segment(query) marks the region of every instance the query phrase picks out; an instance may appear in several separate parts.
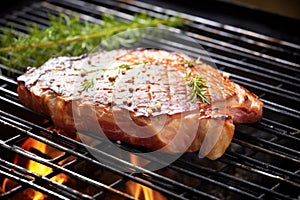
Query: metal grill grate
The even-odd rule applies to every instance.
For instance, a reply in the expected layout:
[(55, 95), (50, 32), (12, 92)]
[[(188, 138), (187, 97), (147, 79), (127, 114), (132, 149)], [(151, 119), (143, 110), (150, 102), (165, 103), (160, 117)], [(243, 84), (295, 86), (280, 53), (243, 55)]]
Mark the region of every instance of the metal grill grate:
[[(31, 188), (56, 199), (133, 199), (134, 197), (126, 191), (125, 185), (129, 180), (146, 186), (165, 195), (169, 199), (300, 199), (300, 138), (289, 133), (299, 130), (300, 110), (300, 63), (300, 45), (280, 40), (270, 37), (187, 14), (181, 14), (192, 21), (184, 27), (185, 34), (195, 39), (207, 50), (219, 69), (231, 73), (231, 79), (260, 96), (265, 104), (263, 118), (259, 123), (251, 124), (237, 125), (234, 138), (229, 148), (221, 158), (215, 161), (197, 158), (197, 154), (187, 153), (166, 168), (153, 172), (142, 169), (143, 173), (134, 173), (138, 167), (98, 151), (107, 159), (99, 161), (93, 158), (87, 151), (90, 147), (73, 140), (47, 128), (52, 126), (52, 122), (48, 117), (34, 112), (22, 106), (18, 101), (15, 78), (23, 72), (16, 71), (13, 78), (7, 78), (7, 66), (0, 65), (2, 72), (4, 76), (0, 76), (0, 150), (0, 182), (7, 178), (13, 181), (16, 186), (8, 191), (1, 191), (0, 198), (15, 198), (22, 192)], [(33, 4), (0, 20), (0, 26), (3, 28), (7, 22), (13, 22), (19, 32), (26, 33), (26, 22), (34, 22), (43, 27), (48, 26), (47, 13), (57, 14), (61, 12), (69, 13), (74, 12), (79, 13), (82, 19), (99, 23), (102, 13), (110, 13), (122, 19), (128, 20), (132, 19), (134, 13), (144, 11), (153, 16), (159, 17), (163, 14), (178, 15), (176, 11), (159, 7), (142, 2), (121, 1), (71, 0), (49, 0)], [(13, 162), (14, 155), (18, 155), (24, 159), (33, 160), (51, 168), (53, 171), (44, 176), (36, 174)], [(60, 153), (58, 156), (48, 157), (37, 150), (28, 151), (23, 149), (21, 145), (28, 137), (48, 145)], [(60, 184), (50, 179), (59, 174), (64, 174), (89, 189), (84, 190), (75, 186)], [(191, 55), (197, 55), (200, 51), (193, 46), (183, 45), (179, 43), (172, 43), (167, 47), (171, 50), (179, 50), (184, 51)], [(91, 175), (85, 173), (91, 170), (100, 170), (100, 175)], [(119, 167), (131, 169), (132, 173), (123, 173)], [(150, 157), (144, 159), (156, 162), (164, 162)], [(133, 148), (128, 145), (121, 148)], [(110, 178), (103, 178), (104, 174)]]

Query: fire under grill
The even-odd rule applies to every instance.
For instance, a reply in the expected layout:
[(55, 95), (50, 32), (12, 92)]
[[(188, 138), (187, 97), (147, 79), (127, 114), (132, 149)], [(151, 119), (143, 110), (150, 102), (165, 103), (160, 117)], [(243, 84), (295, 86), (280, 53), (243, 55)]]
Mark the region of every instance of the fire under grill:
[[(0, 84), (0, 198), (5, 199), (136, 199), (206, 199), (300, 199), (300, 136), (291, 134), (299, 131), (300, 113), (300, 45), (220, 23), (185, 13), (180, 15), (191, 20), (184, 28), (185, 34), (194, 39), (208, 51), (211, 57), (220, 70), (230, 73), (231, 79), (258, 95), (265, 104), (263, 118), (259, 123), (237, 125), (232, 143), (224, 155), (216, 161), (198, 158), (198, 153), (187, 153), (168, 166), (153, 172), (101, 151), (101, 147), (110, 149), (110, 145), (103, 141), (98, 144), (97, 150), (67, 137), (55, 130), (49, 117), (37, 113), (21, 105), (18, 100), (16, 78), (23, 73), (16, 70), (10, 77), (6, 66), (0, 64), (1, 71)], [(82, 19), (99, 23), (103, 13), (109, 13), (126, 20), (131, 20), (134, 14), (143, 11), (158, 18), (163, 14), (178, 15), (177, 11), (137, 1), (55, 0), (50, 0), (33, 3), (0, 19), (0, 25), (2, 29), (11, 21), (18, 32), (27, 33), (26, 24), (33, 22), (43, 27), (49, 24), (47, 14), (69, 13), (78, 13)], [(193, 56), (199, 53), (197, 48), (185, 44), (183, 38), (181, 43), (156, 41), (157, 45), (161, 45), (170, 50), (181, 50)], [(165, 162), (149, 156), (143, 156), (143, 162), (160, 163)], [(140, 150), (125, 144), (117, 144), (121, 148), (137, 152)], [(93, 150), (102, 155), (103, 160), (95, 159), (88, 151)], [(125, 167), (129, 172), (124, 172)]]

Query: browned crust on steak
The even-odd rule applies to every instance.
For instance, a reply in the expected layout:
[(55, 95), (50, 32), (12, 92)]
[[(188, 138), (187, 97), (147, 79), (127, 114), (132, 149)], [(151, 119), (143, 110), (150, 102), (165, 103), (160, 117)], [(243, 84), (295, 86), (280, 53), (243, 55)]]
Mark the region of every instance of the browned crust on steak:
[[(199, 64), (199, 70), (188, 67), (191, 72), (205, 77), (209, 87), (207, 91), (211, 104), (205, 104), (200, 101), (196, 104), (186, 101), (188, 95), (183, 76), (187, 70), (187, 66), (180, 64), (181, 61), (190, 58), (182, 54), (157, 50), (137, 50), (129, 52), (125, 51), (120, 53), (116, 60), (127, 63), (133, 63), (139, 61), (150, 61), (153, 65), (145, 65), (146, 70), (137, 68), (137, 70), (149, 72), (149, 80), (145, 78), (147, 83), (130, 90), (131, 85), (138, 85), (124, 76), (115, 92), (109, 84), (116, 85), (116, 80), (100, 79), (100, 86), (96, 86), (97, 92), (92, 94), (86, 93), (86, 99), (76, 93), (74, 77), (82, 77), (82, 71), (74, 70), (78, 64), (86, 61), (91, 64), (95, 64), (101, 60), (103, 51), (86, 57), (70, 58), (63, 57), (50, 59), (47, 63), (37, 70), (30, 70), (18, 79), (18, 91), (20, 102), (36, 111), (50, 116), (56, 126), (64, 130), (70, 137), (78, 139), (76, 134), (77, 130), (82, 130), (105, 135), (110, 139), (123, 141), (131, 144), (145, 147), (151, 150), (163, 149), (164, 152), (175, 153), (186, 151), (197, 151), (202, 148), (201, 152), (206, 152), (204, 156), (210, 159), (217, 159), (223, 154), (230, 144), (234, 131), (233, 122), (240, 123), (252, 123), (261, 119), (262, 115), (262, 103), (257, 96), (240, 86), (234, 83), (215, 69), (204, 63)], [(144, 106), (143, 101), (149, 97), (154, 102), (162, 106), (153, 113), (147, 113), (148, 108)], [(129, 99), (133, 105), (116, 103), (122, 98), (130, 96), (133, 90), (138, 93), (137, 97)], [(133, 124), (143, 125), (142, 135), (136, 137), (126, 133), (135, 132)], [(213, 144), (203, 147), (202, 145), (205, 139), (215, 137)], [(158, 129), (158, 124), (152, 124), (153, 121), (164, 121), (163, 126)], [(160, 79), (166, 75), (170, 78), (167, 82)], [(94, 125), (95, 118), (102, 129), (99, 132), (99, 127)], [(116, 104), (107, 100), (113, 96)], [(66, 73), (73, 74), (68, 81)], [(117, 69), (107, 75), (112, 77)], [(100, 88), (102, 83), (108, 89)], [(116, 78), (122, 76), (119, 71)], [(76, 121), (76, 117), (83, 120)], [(151, 75), (153, 73), (157, 73), (157, 76)], [(60, 87), (54, 87), (59, 83)], [(64, 77), (66, 81), (61, 82)], [(125, 130), (120, 124), (125, 126)]]

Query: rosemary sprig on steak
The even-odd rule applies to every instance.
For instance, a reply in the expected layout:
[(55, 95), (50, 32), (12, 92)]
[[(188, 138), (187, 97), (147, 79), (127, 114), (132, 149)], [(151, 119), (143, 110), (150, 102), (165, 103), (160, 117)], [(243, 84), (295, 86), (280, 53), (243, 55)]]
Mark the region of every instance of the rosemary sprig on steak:
[(185, 77), (187, 81), (186, 85), (190, 87), (191, 88), (190, 93), (189, 100), (193, 101), (195, 103), (197, 102), (198, 98), (204, 103), (210, 104), (210, 102), (207, 94), (205, 94), (207, 86), (205, 81), (202, 76), (194, 75), (190, 72)]
[(81, 85), (80, 91), (88, 91), (88, 90), (93, 88), (95, 84), (94, 82), (95, 82), (94, 78), (89, 78), (91, 79), (88, 79), (82, 82)]

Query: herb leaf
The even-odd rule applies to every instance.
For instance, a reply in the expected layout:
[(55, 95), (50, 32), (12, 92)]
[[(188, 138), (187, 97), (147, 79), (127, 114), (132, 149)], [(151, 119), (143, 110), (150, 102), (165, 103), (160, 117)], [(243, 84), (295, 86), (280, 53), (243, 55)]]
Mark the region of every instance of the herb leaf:
[(190, 71), (185, 77), (187, 81), (186, 84), (187, 86), (191, 87), (190, 95), (188, 100), (190, 100), (196, 103), (199, 97), (203, 103), (211, 104), (210, 103), (210, 102), (208, 98), (207, 99), (208, 95), (206, 94), (204, 94), (207, 88), (205, 80), (204, 81), (203, 77), (197, 75), (193, 75)]
[(126, 69), (127, 70), (132, 69), (132, 65), (126, 64), (122, 64), (116, 68), (121, 69)]
[(185, 66), (192, 67), (198, 64), (200, 63), (196, 60), (197, 61), (191, 60), (186, 61), (188, 60), (185, 60), (185, 61), (181, 63), (181, 64)]
[(86, 80), (81, 83), (81, 86), (80, 91), (88, 91), (90, 89), (94, 87), (94, 78), (92, 78), (87, 80)]
[(300, 130), (292, 132), (289, 133), (292, 135), (296, 135), (300, 134)]

